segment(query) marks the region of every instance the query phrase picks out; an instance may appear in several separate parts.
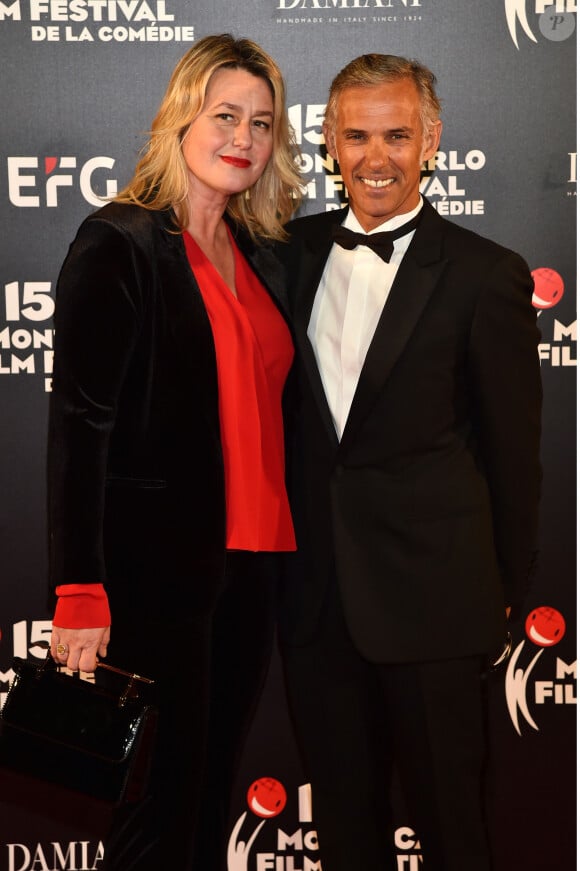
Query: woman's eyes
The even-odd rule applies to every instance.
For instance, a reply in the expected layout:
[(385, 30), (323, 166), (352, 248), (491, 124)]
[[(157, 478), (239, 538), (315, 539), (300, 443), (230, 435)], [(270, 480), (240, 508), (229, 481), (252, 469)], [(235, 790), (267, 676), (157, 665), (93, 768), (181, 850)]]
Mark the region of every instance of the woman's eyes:
[[(239, 119), (230, 113), (222, 112), (215, 116), (217, 120), (222, 121), (228, 124), (232, 123), (236, 124), (239, 123)], [(254, 119), (252, 122), (252, 126), (264, 131), (269, 131), (271, 128), (271, 122), (260, 119)]]

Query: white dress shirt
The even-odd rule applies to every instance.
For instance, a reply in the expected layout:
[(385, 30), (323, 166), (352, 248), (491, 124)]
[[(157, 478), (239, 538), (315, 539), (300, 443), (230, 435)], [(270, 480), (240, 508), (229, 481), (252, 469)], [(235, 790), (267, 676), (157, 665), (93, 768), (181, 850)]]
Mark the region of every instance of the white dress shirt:
[[(351, 251), (334, 244), (328, 259), (315, 297), (307, 333), (313, 347), (326, 396), (338, 437), (342, 436), (364, 362), (376, 328), (400, 264), (414, 235), (412, 231), (394, 241), (394, 251), (389, 263), (385, 263), (375, 252), (365, 246), (358, 246)], [(416, 208), (407, 214), (395, 216), (367, 234), (395, 230), (418, 214), (423, 205), (422, 198)], [(353, 212), (349, 210), (343, 225), (350, 230), (365, 233)]]

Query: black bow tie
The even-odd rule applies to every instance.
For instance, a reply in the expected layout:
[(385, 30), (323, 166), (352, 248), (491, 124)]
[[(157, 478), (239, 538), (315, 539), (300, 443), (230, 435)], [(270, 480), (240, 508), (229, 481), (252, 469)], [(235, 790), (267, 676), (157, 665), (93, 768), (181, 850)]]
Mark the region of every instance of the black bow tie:
[(420, 211), (415, 217), (395, 230), (370, 234), (369, 235), (352, 231), (340, 225), (333, 227), (332, 234), (333, 241), (342, 247), (351, 250), (359, 245), (363, 245), (374, 251), (384, 262), (389, 263), (394, 249), (394, 240), (411, 232), (418, 225), (422, 212)]

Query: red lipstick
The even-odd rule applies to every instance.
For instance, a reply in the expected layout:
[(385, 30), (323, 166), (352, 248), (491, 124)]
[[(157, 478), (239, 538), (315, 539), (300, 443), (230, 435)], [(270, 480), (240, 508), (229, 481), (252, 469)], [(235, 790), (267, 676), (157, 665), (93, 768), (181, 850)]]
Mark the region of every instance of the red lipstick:
[(232, 156), (225, 155), (224, 157), (222, 154), (221, 159), (225, 162), (239, 168), (246, 168), (251, 165), (251, 161), (246, 159)]

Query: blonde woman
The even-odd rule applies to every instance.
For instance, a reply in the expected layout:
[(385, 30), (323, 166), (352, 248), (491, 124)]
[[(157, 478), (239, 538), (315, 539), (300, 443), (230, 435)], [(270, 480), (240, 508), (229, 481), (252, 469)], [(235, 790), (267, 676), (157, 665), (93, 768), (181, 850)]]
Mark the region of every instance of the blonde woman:
[(284, 481), (282, 397), (293, 354), (279, 267), (272, 244), (285, 237), (283, 225), (300, 201), (300, 179), (286, 116), (284, 83), (276, 63), (254, 42), (225, 34), (200, 39), (177, 64), (134, 177), (117, 198), (84, 221), (64, 263), (57, 287), (55, 367), (50, 410), (48, 476), (51, 580), (58, 596), (50, 650), (57, 662), (90, 671), (98, 656), (156, 680), (159, 722), (147, 799), (119, 810), (105, 848), (105, 867), (126, 871), (217, 871), (223, 863), (227, 806), (236, 760), (265, 676), (272, 641), (274, 592), (279, 555), (296, 547)]

